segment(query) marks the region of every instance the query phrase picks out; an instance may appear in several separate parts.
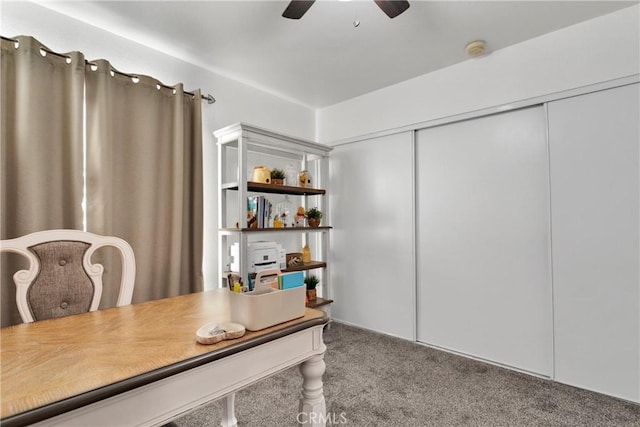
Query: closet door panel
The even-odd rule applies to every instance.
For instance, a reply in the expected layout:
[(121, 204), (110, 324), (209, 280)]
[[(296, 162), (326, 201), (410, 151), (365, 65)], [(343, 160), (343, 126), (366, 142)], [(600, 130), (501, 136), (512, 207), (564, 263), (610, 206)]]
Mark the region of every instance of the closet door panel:
[(548, 158), (544, 109), (539, 106), (421, 130), (417, 133), (416, 146), (418, 260), (417, 311), (418, 341), (543, 375), (551, 376), (552, 349)]
[(340, 321), (407, 339), (414, 340), (415, 315), (413, 249), (413, 140), (411, 131), (337, 146), (331, 153), (330, 176), (331, 236), (332, 240), (330, 260), (331, 265), (333, 306), (331, 316)]
[(640, 184), (639, 147), (640, 85), (636, 84), (557, 101), (548, 104), (552, 209), (555, 346), (555, 377), (557, 381), (640, 402), (640, 229), (639, 200)]

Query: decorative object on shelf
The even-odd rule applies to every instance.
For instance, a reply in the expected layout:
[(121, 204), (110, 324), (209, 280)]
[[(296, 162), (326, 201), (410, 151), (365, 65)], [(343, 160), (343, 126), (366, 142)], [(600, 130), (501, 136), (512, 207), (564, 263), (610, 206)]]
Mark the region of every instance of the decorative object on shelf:
[(305, 244), (305, 245), (302, 249), (302, 261), (305, 265), (306, 264), (311, 262), (311, 252), (309, 246)]
[(310, 227), (315, 228), (319, 227), (321, 219), (323, 215), (321, 211), (316, 207), (309, 209), (305, 212), (305, 216), (307, 219), (308, 224)]
[(271, 171), (267, 167), (263, 166), (255, 166), (253, 170), (252, 179), (253, 182), (258, 182), (267, 184), (271, 183)]
[(304, 280), (304, 281), (307, 291), (306, 290), (307, 295), (307, 300), (312, 301), (316, 300), (317, 296), (316, 286), (319, 284), (319, 279), (317, 276), (313, 275), (307, 275)]
[(275, 168), (271, 170), (270, 175), (271, 179), (271, 183), (277, 185), (284, 185), (284, 183), (286, 175), (284, 171), (281, 169)]
[[(292, 227), (295, 225), (294, 222), (295, 221), (293, 204), (286, 194), (284, 200), (277, 204), (275, 208), (275, 215), (279, 217), (282, 227)], [(275, 218), (274, 220), (274, 228), (275, 226)]]
[(304, 227), (305, 211), (304, 207), (300, 206), (299, 206), (295, 215), (295, 226), (298, 227)]
[(297, 168), (292, 164), (288, 164), (286, 168), (285, 169), (286, 178), (285, 179), (285, 184), (289, 186), (298, 186)]
[(304, 170), (298, 173), (298, 185), (301, 187), (305, 188), (309, 185), (307, 185), (308, 179), (308, 171), (306, 170)]
[(299, 266), (303, 264), (303, 254), (301, 253), (287, 253), (286, 256), (286, 264), (287, 268), (290, 268)]

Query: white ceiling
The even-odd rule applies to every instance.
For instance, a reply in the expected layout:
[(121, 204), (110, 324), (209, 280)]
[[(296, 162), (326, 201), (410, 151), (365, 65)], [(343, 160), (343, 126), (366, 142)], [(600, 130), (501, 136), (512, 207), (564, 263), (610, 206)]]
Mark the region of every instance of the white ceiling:
[[(372, 0), (346, 1), (318, 0), (300, 21), (280, 17), (289, 1), (46, 1), (45, 6), (231, 78), (241, 81), (310, 107), (318, 108), (330, 105), (466, 60), (472, 60), (463, 52), (466, 43), (478, 39), (486, 40), (490, 52), (638, 3), (633, 1), (410, 1), (411, 7), (396, 19), (389, 19)], [(357, 29), (353, 24), (354, 19), (361, 21)]]

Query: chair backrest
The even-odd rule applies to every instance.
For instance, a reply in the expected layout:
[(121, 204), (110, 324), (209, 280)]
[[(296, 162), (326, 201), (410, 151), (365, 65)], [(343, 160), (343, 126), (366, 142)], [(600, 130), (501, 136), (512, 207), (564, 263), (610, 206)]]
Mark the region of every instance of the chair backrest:
[(78, 230), (59, 229), (35, 232), (15, 239), (1, 240), (0, 251), (14, 252), (25, 256), (29, 261), (29, 270), (19, 270), (13, 275), (16, 288), (16, 300), (23, 323), (98, 310), (102, 294), (102, 274), (105, 268), (100, 264), (91, 264), (91, 257), (96, 250), (105, 246), (113, 246), (119, 250), (122, 264), (122, 273), (117, 306), (127, 305), (131, 303), (134, 286), (136, 269), (133, 249), (125, 240), (116, 237), (104, 236)]

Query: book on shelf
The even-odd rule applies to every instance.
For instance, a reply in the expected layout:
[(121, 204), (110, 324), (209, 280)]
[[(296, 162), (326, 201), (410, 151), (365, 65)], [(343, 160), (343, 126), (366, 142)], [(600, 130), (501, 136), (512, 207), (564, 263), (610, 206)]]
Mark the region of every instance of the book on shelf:
[(257, 196), (248, 196), (247, 199), (247, 228), (252, 228), (257, 227), (256, 220), (257, 222), (257, 217), (258, 213), (257, 208)]
[(261, 196), (247, 196), (247, 228), (264, 228), (269, 227), (270, 219), (272, 215), (272, 204), (266, 197), (259, 195)]

